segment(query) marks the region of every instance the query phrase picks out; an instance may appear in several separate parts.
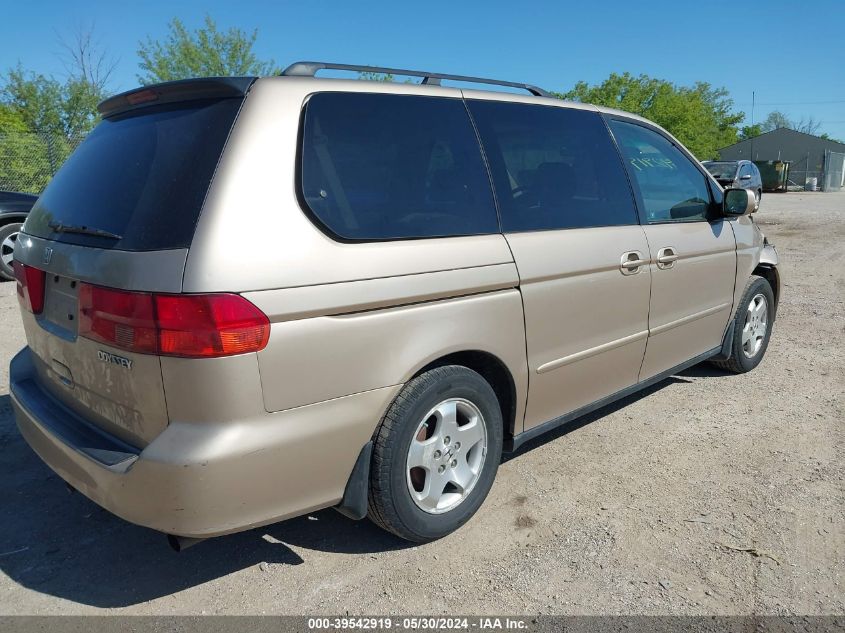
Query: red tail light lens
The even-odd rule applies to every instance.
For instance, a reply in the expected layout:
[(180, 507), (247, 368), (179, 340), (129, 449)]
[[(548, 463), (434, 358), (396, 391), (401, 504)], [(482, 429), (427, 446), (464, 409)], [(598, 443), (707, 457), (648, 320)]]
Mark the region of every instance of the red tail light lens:
[(39, 314), (43, 311), (46, 275), (46, 272), (24, 264), (17, 261), (13, 261), (13, 267), (17, 285), (17, 291), (21, 305), (25, 309), (34, 314)]
[(270, 326), (268, 319), (257, 307), (242, 297), (234, 294), (170, 295), (122, 291), (81, 284), (79, 294), (79, 335), (134, 352), (194, 358), (217, 357), (259, 351), (268, 343)]
[(269, 320), (257, 307), (239, 295), (231, 294), (213, 294), (209, 295), (156, 295), (155, 300), (159, 337), (159, 352), (166, 355), (205, 357), (225, 356), (261, 350), (266, 346), (269, 336)]
[(157, 353), (158, 345), (153, 298), (152, 294), (121, 291), (81, 283), (79, 287), (78, 301), (79, 305), (79, 335), (124, 349), (144, 353)]

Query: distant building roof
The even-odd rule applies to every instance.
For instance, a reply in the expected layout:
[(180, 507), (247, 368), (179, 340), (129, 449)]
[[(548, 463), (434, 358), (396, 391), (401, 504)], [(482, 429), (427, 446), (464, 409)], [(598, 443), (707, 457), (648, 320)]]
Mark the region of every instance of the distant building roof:
[(845, 144), (835, 140), (814, 135), (784, 127), (780, 127), (756, 136), (747, 138), (725, 147), (719, 149), (720, 152), (734, 147), (743, 144), (749, 143), (770, 135), (781, 134), (794, 137), (796, 135), (806, 137), (817, 142), (819, 141), (831, 145), (830, 151), (845, 152)]

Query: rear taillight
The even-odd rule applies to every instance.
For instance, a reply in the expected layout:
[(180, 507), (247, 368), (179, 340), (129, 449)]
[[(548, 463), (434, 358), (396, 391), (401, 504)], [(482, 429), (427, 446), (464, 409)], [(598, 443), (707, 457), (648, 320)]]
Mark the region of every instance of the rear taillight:
[(39, 314), (43, 311), (46, 273), (42, 270), (40, 270), (17, 261), (13, 261), (13, 269), (17, 284), (17, 291), (20, 303), (23, 308), (34, 314)]
[(231, 294), (213, 294), (209, 295), (154, 295), (159, 336), (159, 353), (166, 355), (206, 357), (224, 356), (262, 350), (268, 342), (270, 326), (268, 318), (254, 305), (239, 295)]
[(79, 292), (79, 335), (94, 340), (134, 352), (196, 358), (217, 357), (259, 351), (266, 346), (269, 336), (270, 325), (267, 317), (253, 304), (237, 294), (175, 295), (132, 292), (81, 284)]
[(158, 338), (155, 320), (153, 294), (122, 291), (84, 284), (80, 284), (78, 297), (79, 307), (79, 319), (78, 332), (80, 336), (103, 342), (124, 349), (144, 353), (158, 353)]

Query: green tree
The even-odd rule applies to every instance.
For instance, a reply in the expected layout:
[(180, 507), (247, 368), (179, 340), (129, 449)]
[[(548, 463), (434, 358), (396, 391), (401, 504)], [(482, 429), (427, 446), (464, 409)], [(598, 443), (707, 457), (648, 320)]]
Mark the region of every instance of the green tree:
[(174, 18), (169, 24), (169, 33), (163, 41), (147, 38), (146, 42), (140, 42), (138, 50), (140, 73), (137, 77), (142, 84), (148, 84), (194, 77), (260, 75), (278, 74), (280, 71), (272, 60), (260, 61), (253, 51), (258, 32), (256, 28), (250, 34), (235, 27), (220, 32), (211, 17), (207, 15), (203, 27), (190, 31), (180, 19)]
[(62, 106), (62, 85), (56, 80), (24, 71), (20, 63), (17, 68), (9, 70), (5, 77), (2, 96), (3, 102), (22, 119), (28, 131), (39, 132), (64, 133)]
[(46, 151), (46, 146), (41, 137), (31, 131), (20, 112), (6, 104), (0, 104), (0, 189), (26, 191), (39, 193), (50, 179), (49, 160)]
[(733, 112), (733, 103), (725, 89), (712, 87), (709, 83), (699, 82), (690, 87), (676, 85), (668, 81), (642, 75), (634, 76), (628, 73), (620, 74), (613, 73), (602, 83), (593, 86), (581, 80), (569, 91), (557, 96), (567, 99), (620, 109), (640, 115), (659, 124), (675, 136), (700, 159), (714, 158), (719, 148), (735, 143), (739, 134), (738, 125), (744, 117), (743, 112)]
[(845, 141), (843, 141), (837, 138), (833, 137), (832, 137), (827, 133), (820, 133), (819, 137), (826, 140), (831, 140), (838, 143), (842, 143), (845, 144)]
[(70, 77), (63, 83), (54, 78), (26, 72), (19, 66), (5, 75), (0, 96), (0, 185), (6, 189), (40, 192), (82, 138), (98, 121), (96, 106), (103, 95), (83, 79)]
[(103, 96), (89, 84), (78, 78), (71, 78), (62, 83), (54, 78), (26, 72), (19, 67), (7, 72), (0, 97), (0, 188), (37, 192), (41, 191), (81, 139), (98, 121), (96, 106)]
[(359, 72), (358, 75), (358, 79), (367, 81), (390, 82), (396, 81), (394, 75), (388, 73), (388, 74), (372, 72)]
[(71, 76), (63, 83), (55, 78), (24, 71), (21, 65), (7, 72), (0, 96), (0, 101), (17, 113), (24, 122), (29, 131), (71, 137), (75, 137), (88, 132), (98, 121), (96, 106), (104, 96), (101, 91), (81, 78)]
[(746, 126), (742, 127), (740, 131), (740, 136), (739, 140), (744, 140), (758, 136), (764, 132), (760, 124), (753, 124), (755, 125)]
[(115, 65), (99, 47), (92, 28), (76, 30), (71, 41), (59, 40), (65, 52), (65, 66), (68, 73), (63, 80), (27, 71), (19, 64), (0, 77), (0, 188), (40, 192), (55, 172), (82, 138), (99, 120), (96, 107), (106, 94), (108, 79)]
[(25, 133), (29, 131), (23, 116), (9, 105), (4, 103), (0, 103), (0, 134)]

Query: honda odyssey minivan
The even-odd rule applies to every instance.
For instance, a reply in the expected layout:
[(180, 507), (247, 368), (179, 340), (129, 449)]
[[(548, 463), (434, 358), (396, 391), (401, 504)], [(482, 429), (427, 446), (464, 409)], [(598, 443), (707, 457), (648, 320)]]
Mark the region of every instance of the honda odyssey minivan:
[[(100, 105), (102, 121), (62, 167), (33, 208), (18, 239), (14, 262), (27, 345), (11, 363), (11, 395), (20, 431), (39, 456), (70, 485), (123, 519), (169, 534), (175, 547), (333, 506), (352, 518), (368, 518), (405, 539), (422, 542), (442, 537), (464, 524), (478, 510), (492, 486), (502, 452), (705, 359), (736, 373), (752, 370), (766, 353), (780, 293), (777, 255), (753, 221), (754, 195), (744, 189), (723, 190), (682, 144), (656, 125), (631, 114), (552, 98), (534, 86), (433, 73), (299, 62), (277, 77), (197, 79), (147, 86), (112, 97)], [(315, 78), (325, 68), (424, 77), (418, 84)], [(524, 88), (527, 95), (439, 85), (445, 80)]]

